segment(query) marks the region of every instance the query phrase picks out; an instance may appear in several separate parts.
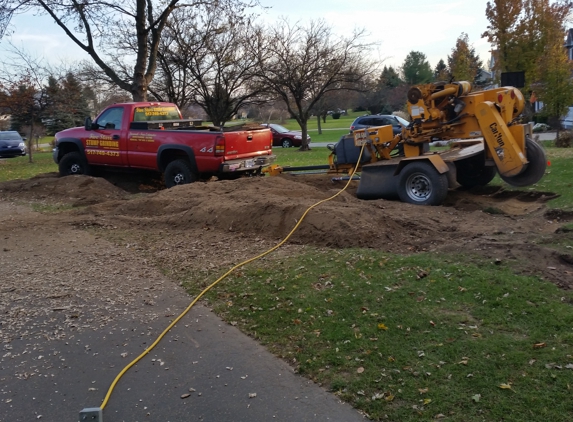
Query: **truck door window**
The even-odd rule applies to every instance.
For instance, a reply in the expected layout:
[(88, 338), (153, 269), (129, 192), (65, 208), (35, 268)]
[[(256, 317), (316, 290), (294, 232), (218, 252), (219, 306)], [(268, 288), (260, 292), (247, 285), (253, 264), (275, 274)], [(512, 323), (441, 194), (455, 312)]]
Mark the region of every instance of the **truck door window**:
[(121, 129), (122, 120), (123, 114), (123, 107), (114, 107), (104, 111), (100, 116), (97, 121), (98, 125), (102, 128), (109, 129), (117, 129), (115, 130)]

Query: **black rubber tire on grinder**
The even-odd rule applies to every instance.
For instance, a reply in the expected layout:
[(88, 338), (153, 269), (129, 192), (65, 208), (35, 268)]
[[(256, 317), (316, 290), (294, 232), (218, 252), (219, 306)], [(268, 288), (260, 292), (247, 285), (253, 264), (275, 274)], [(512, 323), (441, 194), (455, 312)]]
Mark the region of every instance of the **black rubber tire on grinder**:
[(445, 200), (448, 190), (448, 183), (447, 176), (438, 172), (432, 164), (428, 162), (416, 161), (405, 166), (400, 173), (398, 184), (398, 194), (401, 201), (407, 203), (419, 205), (439, 205)]

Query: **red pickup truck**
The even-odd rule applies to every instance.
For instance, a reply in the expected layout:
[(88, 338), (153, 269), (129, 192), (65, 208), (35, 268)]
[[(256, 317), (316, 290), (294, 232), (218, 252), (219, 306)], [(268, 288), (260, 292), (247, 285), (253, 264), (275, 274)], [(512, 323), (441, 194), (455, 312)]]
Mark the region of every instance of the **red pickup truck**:
[(272, 152), (272, 136), (269, 129), (261, 126), (218, 128), (200, 126), (197, 121), (183, 119), (177, 105), (161, 102), (117, 103), (104, 109), (93, 122), (87, 117), (84, 127), (72, 128), (56, 133), (53, 159), (59, 167), (59, 175), (89, 174), (94, 166), (105, 166), (153, 170), (163, 173), (166, 187), (193, 182), (199, 178), (215, 175), (221, 178), (231, 178), (241, 174), (258, 174), (264, 166), (271, 164), (276, 159)]

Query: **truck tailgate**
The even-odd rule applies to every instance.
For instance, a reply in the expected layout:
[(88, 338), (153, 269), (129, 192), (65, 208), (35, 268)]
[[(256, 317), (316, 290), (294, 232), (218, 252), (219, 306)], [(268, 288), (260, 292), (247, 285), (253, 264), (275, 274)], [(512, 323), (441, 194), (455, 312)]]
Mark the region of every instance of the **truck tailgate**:
[(224, 133), (225, 143), (225, 160), (232, 160), (271, 154), (272, 144), (272, 136), (270, 129), (264, 128), (265, 129), (249, 130), (235, 130), (229, 131)]

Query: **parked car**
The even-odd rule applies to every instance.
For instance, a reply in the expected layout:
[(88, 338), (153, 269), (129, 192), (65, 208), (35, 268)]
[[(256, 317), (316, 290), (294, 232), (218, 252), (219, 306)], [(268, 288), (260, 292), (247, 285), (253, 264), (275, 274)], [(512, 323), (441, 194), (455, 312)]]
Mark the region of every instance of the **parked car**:
[(354, 130), (359, 129), (388, 125), (392, 125), (394, 135), (401, 133), (402, 126), (408, 126), (410, 123), (404, 119), (398, 116), (390, 115), (367, 115), (356, 118), (350, 127), (351, 134)]
[(18, 156), (25, 156), (27, 152), (26, 146), (24, 140), (17, 131), (0, 131), (0, 158), (10, 158)]
[[(263, 124), (263, 126), (270, 128), (273, 137), (272, 146), (280, 146), (284, 148), (288, 148), (293, 146), (300, 147), (302, 143), (302, 133), (299, 131), (291, 131), (280, 125), (270, 123), (272, 124)], [(311, 142), (311, 137), (307, 135), (308, 144)]]

